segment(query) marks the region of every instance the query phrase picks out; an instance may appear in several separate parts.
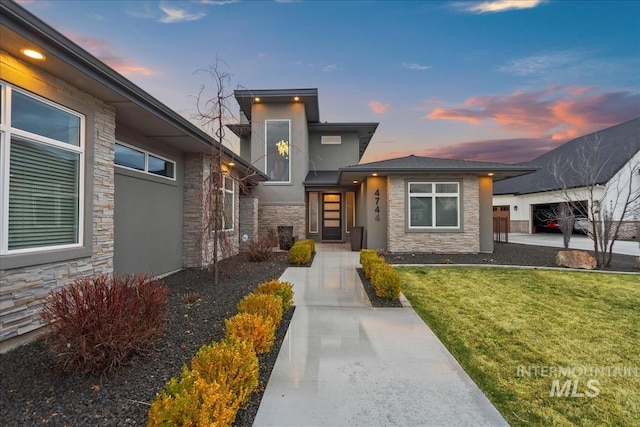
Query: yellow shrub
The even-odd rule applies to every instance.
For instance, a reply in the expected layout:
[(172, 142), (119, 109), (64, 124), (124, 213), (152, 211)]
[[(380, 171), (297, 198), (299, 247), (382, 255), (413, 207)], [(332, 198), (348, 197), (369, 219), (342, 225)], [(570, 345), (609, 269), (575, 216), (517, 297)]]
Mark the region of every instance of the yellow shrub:
[(311, 254), (315, 252), (315, 241), (312, 239), (303, 239), (305, 240), (301, 240), (297, 243), (301, 244), (305, 244), (309, 246), (311, 250)]
[(231, 426), (234, 421), (238, 408), (234, 403), (233, 393), (226, 385), (215, 382), (209, 382), (200, 377), (196, 371), (189, 370), (185, 367), (180, 379), (172, 378), (167, 384), (164, 390), (157, 395), (150, 408), (147, 424), (148, 427), (165, 426), (163, 427), (178, 426), (196, 427), (200, 426), (221, 427)]
[(375, 289), (376, 295), (387, 300), (398, 300), (401, 289), (399, 276), (396, 271), (392, 266), (383, 263), (378, 267), (375, 268), (371, 282)]
[(240, 406), (249, 399), (252, 392), (257, 388), (259, 376), (259, 365), (257, 356), (251, 343), (247, 341), (225, 339), (225, 340), (201, 347), (193, 358), (191, 364), (192, 370), (197, 372), (199, 377), (207, 381), (226, 385), (233, 393), (235, 400), (234, 404)]
[(287, 312), (291, 308), (293, 304), (293, 286), (290, 282), (285, 282), (275, 279), (270, 281), (264, 282), (258, 285), (254, 292), (260, 294), (270, 294), (279, 296), (282, 300), (283, 313)]
[(225, 320), (226, 334), (226, 338), (233, 338), (241, 340), (246, 340), (252, 343), (254, 349), (257, 354), (261, 354), (269, 352), (274, 343), (276, 327), (270, 318), (254, 314), (244, 313), (238, 313), (237, 315)]
[(305, 244), (301, 244), (298, 242), (293, 245), (289, 251), (289, 263), (296, 265), (301, 265), (308, 264), (311, 260), (311, 256), (312, 254), (310, 245)]
[(243, 298), (238, 304), (238, 313), (245, 313), (254, 314), (270, 318), (275, 326), (277, 327), (282, 319), (283, 313), (282, 300), (279, 296), (271, 294), (264, 294), (250, 293)]

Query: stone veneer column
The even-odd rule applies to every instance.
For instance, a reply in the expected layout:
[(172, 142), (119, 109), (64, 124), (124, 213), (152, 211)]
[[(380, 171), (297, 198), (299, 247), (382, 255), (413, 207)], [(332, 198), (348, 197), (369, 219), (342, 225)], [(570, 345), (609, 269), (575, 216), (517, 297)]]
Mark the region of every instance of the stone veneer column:
[(277, 232), (277, 226), (294, 226), (293, 235), (301, 239), (306, 239), (306, 208), (304, 204), (278, 205), (267, 205), (260, 203), (258, 210), (258, 231), (260, 236), (266, 236), (270, 229)]

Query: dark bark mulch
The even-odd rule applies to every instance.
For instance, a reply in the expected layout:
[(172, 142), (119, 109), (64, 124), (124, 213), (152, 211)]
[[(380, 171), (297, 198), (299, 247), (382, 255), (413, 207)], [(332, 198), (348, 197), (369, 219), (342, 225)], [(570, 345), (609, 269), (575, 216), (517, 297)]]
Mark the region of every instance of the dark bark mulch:
[[(550, 267), (556, 267), (555, 258), (557, 253), (562, 248), (509, 243), (496, 243), (494, 249), (494, 253), (488, 254), (441, 254), (419, 253), (389, 253), (383, 255), (389, 264), (487, 264)], [(634, 256), (613, 253), (611, 267), (601, 269), (604, 271), (640, 272), (636, 266)]]
[[(169, 288), (169, 302), (165, 336), (150, 355), (132, 360), (130, 364), (105, 377), (60, 372), (54, 362), (53, 357), (41, 341), (36, 341), (0, 355), (0, 423), (4, 426), (20, 426), (46, 424), (56, 426), (110, 426), (145, 425), (150, 403), (171, 377), (179, 375), (184, 364), (188, 363), (200, 347), (224, 337), (224, 319), (235, 315), (238, 301), (263, 281), (278, 278), (289, 265), (286, 253), (276, 253), (271, 261), (259, 263), (248, 262), (242, 255), (221, 261), (220, 285), (214, 289), (211, 273), (205, 270), (187, 269), (163, 279)], [(260, 370), (260, 386), (247, 407), (239, 412), (235, 423), (239, 426), (251, 426), (283, 339), (293, 314), (292, 309), (283, 317), (272, 352), (259, 356)], [(183, 302), (185, 295), (199, 294), (198, 300), (190, 305)]]
[(357, 271), (370, 302), (373, 307), (380, 308), (401, 308), (402, 304), (398, 301), (387, 300), (376, 295), (374, 287), (364, 273), (363, 268), (357, 268)]

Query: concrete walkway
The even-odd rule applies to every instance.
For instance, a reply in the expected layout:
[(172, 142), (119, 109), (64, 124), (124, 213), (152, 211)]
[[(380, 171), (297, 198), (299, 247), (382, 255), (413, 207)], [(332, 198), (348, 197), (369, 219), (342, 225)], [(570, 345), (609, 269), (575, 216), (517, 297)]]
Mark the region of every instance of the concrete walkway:
[[(563, 238), (561, 233), (538, 233), (534, 234), (520, 233), (509, 233), (509, 243), (515, 243), (563, 248)], [(613, 253), (623, 254), (627, 255), (640, 256), (640, 249), (637, 241), (619, 241), (614, 242), (613, 249)], [(575, 234), (571, 237), (569, 245), (570, 249), (588, 250), (593, 252), (593, 241), (587, 236)]]
[(376, 309), (371, 307), (356, 271), (359, 253), (349, 251), (345, 245), (317, 245), (317, 252), (311, 268), (288, 268), (280, 279), (294, 283), (296, 309), (267, 386), (253, 426), (368, 426), (507, 426), (505, 420), (430, 330), (411, 308)]

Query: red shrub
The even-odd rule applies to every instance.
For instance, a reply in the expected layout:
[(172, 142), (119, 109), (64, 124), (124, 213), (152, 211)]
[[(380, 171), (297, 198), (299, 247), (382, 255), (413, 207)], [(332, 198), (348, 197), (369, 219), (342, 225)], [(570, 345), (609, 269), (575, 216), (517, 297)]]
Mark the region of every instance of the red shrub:
[(164, 332), (164, 323), (168, 301), (167, 288), (161, 281), (145, 275), (117, 276), (96, 276), (76, 279), (73, 284), (49, 295), (41, 311), (41, 315), (49, 330), (45, 337), (50, 350), (59, 357), (60, 361), (66, 369), (77, 369), (86, 372), (105, 372), (122, 364), (133, 354), (141, 354), (149, 351), (162, 336)]

